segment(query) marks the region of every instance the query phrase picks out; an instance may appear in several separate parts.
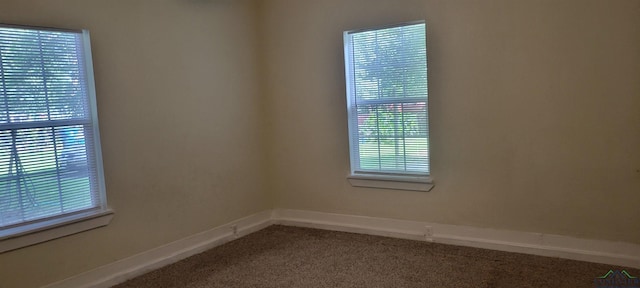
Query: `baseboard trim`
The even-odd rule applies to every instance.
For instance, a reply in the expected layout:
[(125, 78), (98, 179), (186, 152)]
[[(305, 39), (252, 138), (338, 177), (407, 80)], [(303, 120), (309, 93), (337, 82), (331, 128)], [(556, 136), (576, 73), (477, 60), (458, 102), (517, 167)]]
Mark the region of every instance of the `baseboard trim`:
[(235, 239), (265, 228), (271, 225), (272, 210), (266, 210), (194, 235), (181, 239), (160, 247), (152, 249), (130, 257), (108, 264), (89, 271), (48, 285), (43, 288), (93, 287), (91, 288), (107, 288), (148, 272), (205, 251)]
[(640, 245), (629, 243), (600, 240), (582, 239), (567, 236), (472, 227), (372, 217), (338, 214), (300, 210), (276, 209), (273, 213), (273, 223), (277, 224), (357, 233), (425, 241), (447, 244), (480, 248), (561, 258), (628, 267), (640, 268)]
[(562, 258), (636, 268), (640, 268), (640, 245), (628, 243), (599, 240), (580, 239), (566, 236), (503, 230), (392, 219), (289, 209), (276, 209), (263, 211), (217, 227), (97, 268), (81, 274), (48, 285), (42, 288), (88, 287), (95, 288), (107, 288), (148, 272), (210, 249), (275, 224), (382, 236), (504, 251)]

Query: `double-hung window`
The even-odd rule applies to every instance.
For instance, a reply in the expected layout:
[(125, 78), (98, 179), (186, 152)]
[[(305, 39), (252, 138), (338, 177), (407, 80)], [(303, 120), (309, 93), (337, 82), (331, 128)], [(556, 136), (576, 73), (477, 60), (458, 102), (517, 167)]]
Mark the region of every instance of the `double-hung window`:
[[(351, 163), (351, 175), (352, 185), (361, 186), (415, 190), (430, 190), (428, 108), (426, 31), (424, 22), (413, 22), (384, 28), (352, 31), (344, 32), (345, 67)], [(418, 183), (410, 186), (398, 186), (390, 182)]]
[[(91, 55), (88, 32), (0, 25), (0, 241), (0, 252), (35, 243), (33, 238), (22, 245), (13, 238), (40, 231), (95, 218), (108, 213), (102, 169)], [(66, 233), (58, 231), (54, 234), (58, 237)], [(67, 231), (67, 235), (79, 231)]]

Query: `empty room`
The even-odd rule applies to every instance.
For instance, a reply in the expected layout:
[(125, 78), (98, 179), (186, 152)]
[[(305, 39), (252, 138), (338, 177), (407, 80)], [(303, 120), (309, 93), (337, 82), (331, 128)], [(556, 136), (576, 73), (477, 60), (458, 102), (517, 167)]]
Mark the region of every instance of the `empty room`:
[(640, 287), (640, 0), (0, 0), (0, 288), (138, 287)]

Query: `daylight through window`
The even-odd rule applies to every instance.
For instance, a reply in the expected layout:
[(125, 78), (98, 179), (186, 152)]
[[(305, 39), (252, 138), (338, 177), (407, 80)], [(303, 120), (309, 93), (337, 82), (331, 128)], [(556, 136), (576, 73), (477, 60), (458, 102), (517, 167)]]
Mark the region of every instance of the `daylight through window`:
[(416, 176), (429, 176), (429, 150), (427, 64), (425, 23), (421, 22), (380, 29), (345, 32), (344, 37), (348, 110), (349, 118), (351, 165), (352, 174)]
[(95, 107), (95, 99), (88, 31), (69, 31), (23, 27), (0, 26), (0, 236), (2, 231), (24, 225), (94, 210), (98, 211), (106, 209)]

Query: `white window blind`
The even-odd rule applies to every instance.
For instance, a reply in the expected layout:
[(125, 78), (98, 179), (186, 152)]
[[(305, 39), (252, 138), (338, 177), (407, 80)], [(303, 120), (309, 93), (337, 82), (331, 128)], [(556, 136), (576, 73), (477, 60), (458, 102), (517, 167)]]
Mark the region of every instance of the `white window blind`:
[(1, 25), (0, 30), (0, 232), (23, 225), (36, 223), (93, 210), (102, 211), (106, 208), (100, 151), (89, 38), (88, 31), (70, 31)]
[(380, 29), (344, 32), (344, 39), (351, 162), (351, 174), (425, 176), (429, 175), (429, 149), (426, 35), (425, 22), (420, 22)]

